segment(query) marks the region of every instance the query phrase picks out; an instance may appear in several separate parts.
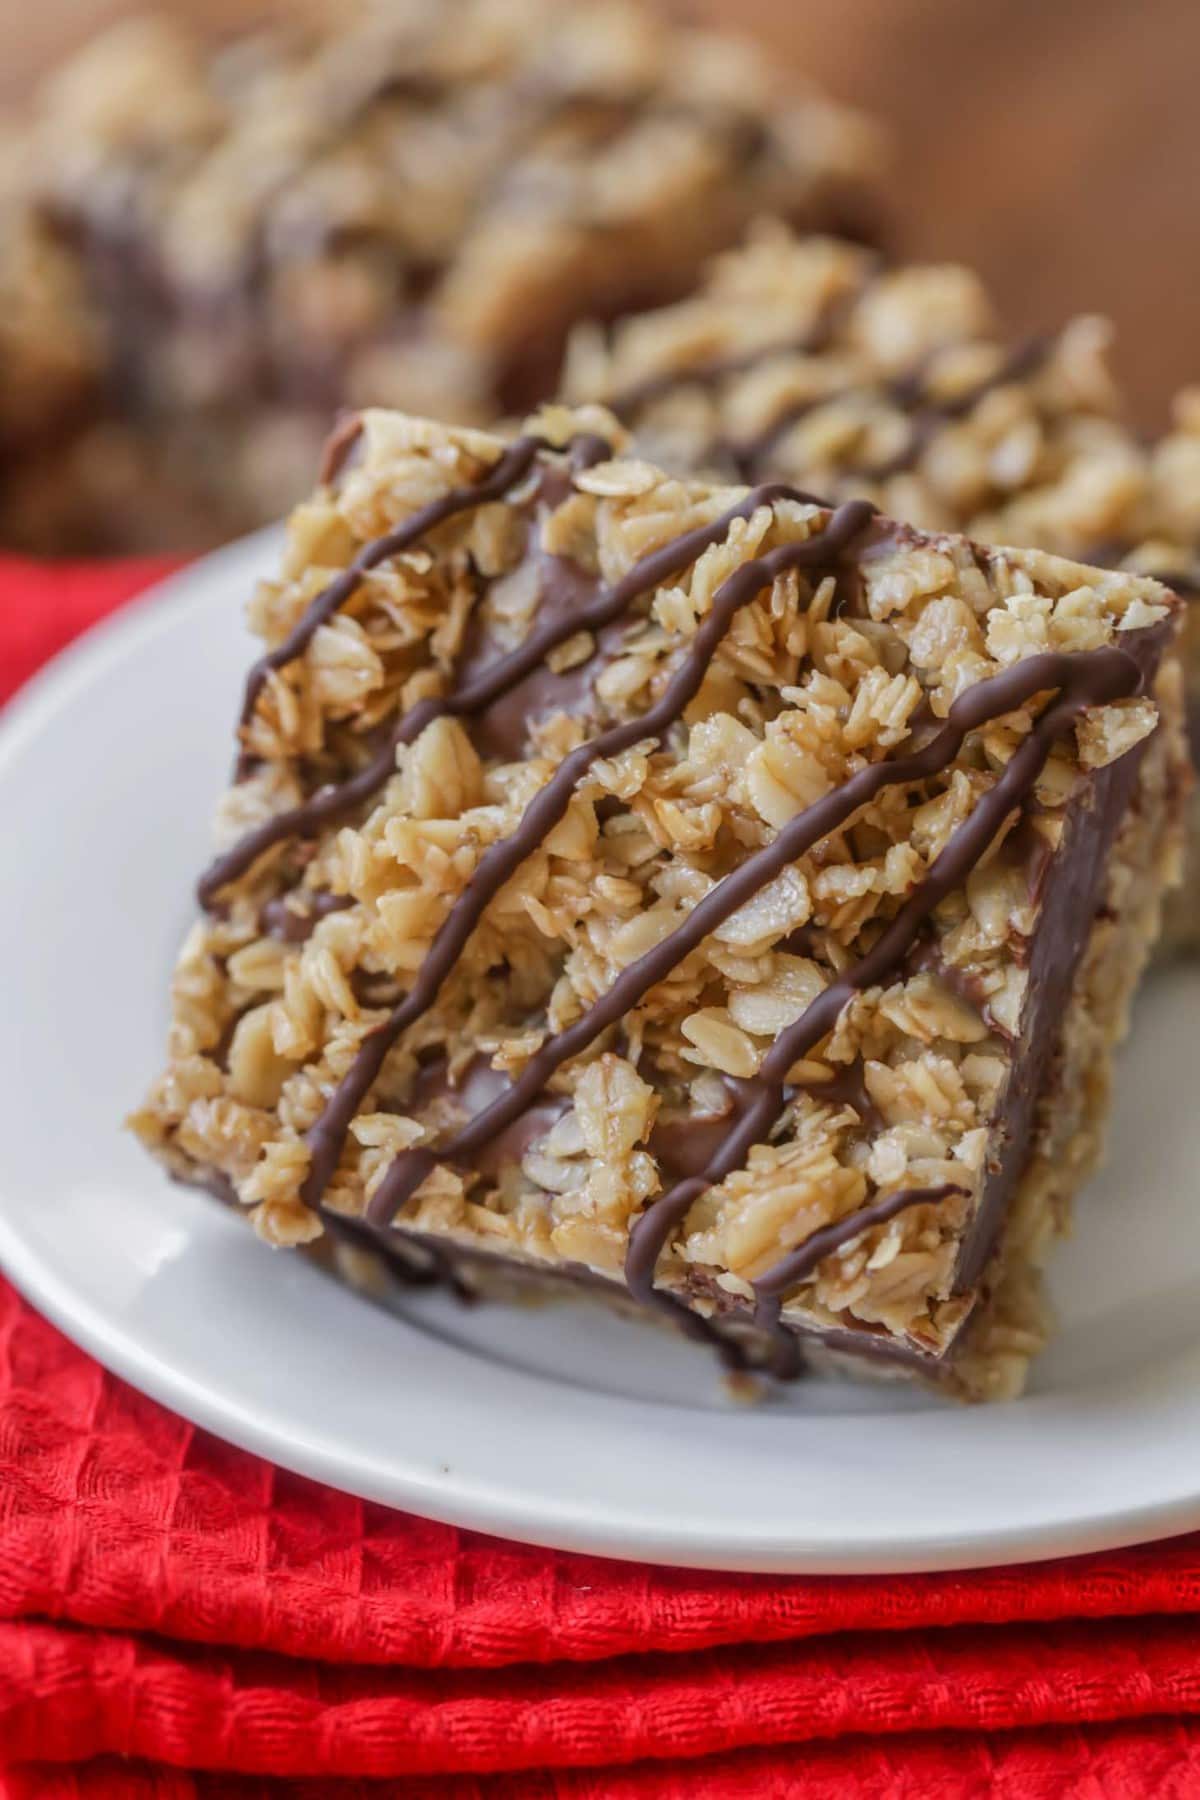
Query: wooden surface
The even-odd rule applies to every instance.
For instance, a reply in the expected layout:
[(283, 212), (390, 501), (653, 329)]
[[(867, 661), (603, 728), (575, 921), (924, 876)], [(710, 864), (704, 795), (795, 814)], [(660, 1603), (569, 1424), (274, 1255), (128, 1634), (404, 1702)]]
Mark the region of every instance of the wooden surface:
[[(865, 104), (892, 128), (896, 151), (893, 202), (900, 248), (913, 255), (970, 260), (985, 273), (1015, 331), (1053, 324), (1074, 310), (1105, 311), (1120, 327), (1119, 362), (1147, 424), (1159, 419), (1171, 390), (1200, 372), (1200, 128), (1195, 72), (1200, 63), (1200, 0), (687, 0), (692, 14), (737, 21), (765, 38), (841, 96)], [(35, 72), (103, 20), (132, 9), (132, 0), (39, 0), (35, 8), (0, 0), (0, 90), (17, 97)], [(174, 0), (163, 8), (217, 30), (289, 0)]]

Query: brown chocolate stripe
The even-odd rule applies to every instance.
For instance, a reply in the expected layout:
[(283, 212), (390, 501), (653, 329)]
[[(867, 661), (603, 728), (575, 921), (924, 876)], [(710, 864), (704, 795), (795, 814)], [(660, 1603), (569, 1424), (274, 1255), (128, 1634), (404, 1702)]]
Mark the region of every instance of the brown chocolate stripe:
[(365, 576), (384, 562), (394, 558), (450, 518), (504, 496), (531, 468), (538, 451), (546, 447), (544, 439), (528, 434), (515, 440), (481, 481), (451, 490), (415, 513), (400, 526), (367, 544), (346, 568), (315, 597), (282, 643), (256, 660), (247, 675), (239, 723), (243, 727), (249, 722), (267, 677), (301, 656), (319, 629), (353, 596)]
[(776, 1340), (771, 1372), (781, 1379), (790, 1379), (802, 1371), (802, 1350), (799, 1340), (782, 1325), (782, 1305), (784, 1294), (808, 1277), (825, 1258), (839, 1250), (866, 1231), (918, 1205), (936, 1203), (952, 1196), (969, 1197), (966, 1189), (951, 1183), (934, 1186), (905, 1188), (892, 1193), (810, 1234), (802, 1243), (752, 1284), (756, 1297), (754, 1323)]
[(319, 486), (330, 486), (339, 478), (365, 430), (362, 414), (356, 411), (348, 411), (338, 417), (333, 429), (325, 443), (317, 477)]
[[(925, 779), (949, 767), (970, 731), (1019, 707), (1040, 692), (1059, 687), (1069, 696), (1050, 708), (1012, 758), (1004, 774), (951, 839), (921, 885), (866, 958), (826, 990), (776, 1044), (752, 1085), (757, 1096), (725, 1143), (739, 1153), (721, 1174), (678, 1185), (643, 1214), (631, 1241), (631, 1288), (643, 1268), (634, 1246), (671, 1213), (665, 1205), (686, 1188), (695, 1190), (681, 1208), (743, 1161), (742, 1150), (763, 1139), (782, 1106), (783, 1076), (826, 1033), (856, 986), (869, 985), (904, 956), (930, 912), (965, 876), (1033, 783), (1051, 749), (1082, 707), (1135, 690), (1142, 678), (1137, 663), (1122, 650), (1107, 648), (1087, 653), (1047, 653), (1029, 658), (967, 691), (954, 704), (944, 727), (927, 744), (905, 756), (869, 766), (800, 814), (699, 901), (679, 927), (625, 970), (582, 1017), (544, 1044), (509, 1090), (445, 1145), (407, 1150), (397, 1159), (372, 1199), (371, 1217), (386, 1224), (439, 1160), (466, 1161), (533, 1102), (556, 1072), (620, 1020), (706, 938), (773, 879), (888, 786)], [(729, 579), (764, 582), (752, 563)], [(780, 1066), (780, 1047), (795, 1044), (804, 1026), (805, 1047), (785, 1049)]]
[(606, 403), (614, 414), (625, 422), (632, 419), (640, 410), (681, 387), (712, 387), (729, 377), (748, 372), (776, 357), (810, 353), (821, 346), (822, 334), (815, 331), (807, 335), (770, 341), (745, 351), (691, 365), (684, 365), (656, 371), (621, 391)]
[(791, 337), (772, 340), (744, 350), (694, 364), (657, 370), (630, 384), (606, 402), (610, 410), (626, 423), (645, 407), (683, 387), (711, 388), (730, 377), (749, 372), (780, 356), (812, 354), (831, 347), (839, 331), (885, 269), (885, 259), (877, 253), (869, 258), (860, 281), (828, 302), (809, 331)]
[[(443, 716), (468, 717), (481, 712), (544, 664), (549, 651), (581, 631), (597, 631), (625, 614), (637, 599), (690, 566), (710, 546), (723, 540), (734, 520), (750, 517), (757, 508), (784, 499), (821, 504), (792, 486), (774, 482), (754, 489), (710, 524), (679, 537), (640, 560), (628, 574), (610, 588), (601, 589), (590, 604), (532, 631), (516, 649), (490, 666), (477, 679), (444, 698), (426, 698), (400, 717), (373, 758), (349, 780), (322, 789), (299, 805), (275, 815), (243, 836), (229, 851), (215, 859), (197, 883), (197, 898), (204, 909), (213, 908), (222, 888), (246, 873), (257, 859), (274, 845), (296, 838), (306, 838), (347, 817), (380, 790), (395, 769), (396, 749), (415, 740), (430, 723)], [(593, 456), (602, 440), (586, 437), (576, 443)]]
[[(902, 449), (884, 462), (848, 471), (850, 476), (873, 482), (883, 481), (914, 466), (940, 426), (968, 416), (991, 391), (1036, 372), (1051, 351), (1053, 338), (1030, 338), (1007, 355), (992, 374), (960, 394), (939, 402), (923, 393), (924, 366), (881, 385), (881, 397), (900, 410), (913, 413), (908, 439)], [(785, 435), (805, 417), (830, 404), (871, 391), (861, 383), (789, 404), (754, 437), (741, 444), (718, 444), (713, 454), (727, 453), (747, 479), (760, 469)]]
[[(614, 756), (648, 738), (660, 739), (698, 692), (709, 664), (736, 613), (785, 570), (830, 563), (875, 516), (868, 502), (852, 501), (833, 514), (825, 528), (802, 542), (782, 545), (736, 570), (720, 587), (662, 698), (652, 709), (578, 746), (565, 758), (528, 806), (515, 833), (489, 847), (468, 885), (441, 926), (406, 999), (364, 1044), (308, 1138), (312, 1159), (301, 1198), (314, 1206), (335, 1170), (349, 1126), (395, 1040), (431, 1006), (491, 900), (540, 845), (564, 815), (577, 786), (598, 759)], [(746, 516), (765, 501), (758, 489), (715, 523), (674, 541), (644, 560), (604, 598), (606, 606), (629, 604), (638, 592), (660, 585), (669, 570), (689, 566), (709, 543), (723, 539), (733, 516)], [(401, 1155), (389, 1170), (372, 1201), (371, 1219), (386, 1222), (439, 1158), (436, 1152), (418, 1150)], [(535, 1100), (527, 1070), (511, 1091), (478, 1116), (489, 1123), (501, 1108), (509, 1124)], [(451, 1158), (478, 1129), (475, 1120), (452, 1141)], [(503, 1126), (485, 1126), (479, 1146)]]
[(969, 1198), (968, 1189), (952, 1183), (926, 1187), (911, 1187), (894, 1192), (875, 1202), (860, 1208), (813, 1233), (752, 1284), (760, 1303), (757, 1318), (759, 1323), (767, 1323), (779, 1310), (783, 1295), (810, 1275), (824, 1258), (843, 1247), (865, 1231), (885, 1222), (916, 1205), (936, 1202), (954, 1195)]
[(1013, 754), (1002, 775), (952, 835), (922, 881), (867, 954), (829, 985), (775, 1042), (750, 1083), (758, 1092), (702, 1175), (680, 1182), (650, 1203), (631, 1231), (625, 1274), (631, 1292), (642, 1301), (675, 1312), (680, 1302), (653, 1284), (658, 1259), (669, 1238), (697, 1198), (742, 1166), (753, 1144), (766, 1142), (786, 1103), (785, 1080), (791, 1065), (806, 1056), (833, 1028), (852, 995), (883, 980), (900, 966), (937, 905), (964, 882), (1011, 813), (1025, 804), (1051, 752), (1084, 708), (1138, 692), (1144, 677), (1135, 659), (1122, 649), (1107, 647), (1093, 651), (1034, 655), (967, 691), (954, 703), (945, 728), (922, 749), (896, 761), (870, 767), (783, 829), (780, 839), (797, 827), (797, 839), (808, 848), (835, 826), (807, 827), (805, 821), (827, 809), (836, 819), (848, 790), (858, 789), (864, 799), (887, 783), (878, 777), (890, 770), (890, 780), (916, 780), (946, 769), (958, 753), (967, 732), (1012, 711), (1050, 688), (1060, 692)]
[(1022, 380), (1036, 373), (1048, 358), (1055, 341), (1052, 337), (1033, 337), (1015, 347), (1002, 361), (994, 373), (959, 395), (941, 402), (918, 398), (907, 444), (891, 458), (862, 470), (864, 478), (871, 481), (882, 481), (913, 468), (940, 426), (969, 416), (990, 393), (1013, 382)]

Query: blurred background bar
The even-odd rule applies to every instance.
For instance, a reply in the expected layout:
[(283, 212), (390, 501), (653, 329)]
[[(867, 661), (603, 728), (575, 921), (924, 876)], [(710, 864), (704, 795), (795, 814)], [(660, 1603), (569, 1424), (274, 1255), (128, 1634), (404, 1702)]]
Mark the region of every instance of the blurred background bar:
[[(1200, 336), (1194, 294), (1200, 286), (1200, 122), (1195, 73), (1200, 64), (1199, 0), (692, 0), (670, 9), (755, 31), (842, 98), (863, 104), (886, 122), (895, 135), (894, 207), (900, 248), (912, 255), (967, 259), (985, 275), (1015, 332), (1054, 324), (1075, 310), (1105, 311), (1120, 328), (1117, 360), (1144, 423), (1156, 424), (1173, 389), (1200, 375)], [(39, 0), (36, 6), (5, 5), (0, 30), (0, 95), (17, 99), (40, 70), (121, 13), (151, 10), (144, 0)], [(195, 21), (214, 34), (289, 10), (285, 0), (173, 0), (159, 9)]]

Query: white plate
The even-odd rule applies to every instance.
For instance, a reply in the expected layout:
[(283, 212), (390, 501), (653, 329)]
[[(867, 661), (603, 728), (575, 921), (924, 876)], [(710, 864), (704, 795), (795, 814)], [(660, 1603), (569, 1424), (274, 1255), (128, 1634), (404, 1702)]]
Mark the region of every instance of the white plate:
[(1200, 969), (1170, 971), (1146, 992), (1122, 1071), (1111, 1165), (1082, 1202), (1079, 1234), (1055, 1265), (1064, 1328), (1020, 1403), (965, 1410), (887, 1389), (810, 1382), (757, 1409), (723, 1403), (704, 1351), (586, 1304), (463, 1309), (442, 1295), (411, 1297), (396, 1316), (353, 1295), (295, 1256), (271, 1253), (217, 1204), (171, 1186), (119, 1126), (161, 1058), (167, 972), (190, 909), (190, 884), (206, 857), (208, 815), (229, 766), (231, 721), (249, 648), (240, 611), (254, 577), (272, 566), (278, 540), (266, 533), (197, 564), (151, 599), (73, 648), (19, 700), (0, 729), (0, 812), (6, 849), (0, 905), (4, 1005), (0, 1008), (0, 1261), (27, 1296), (104, 1363), (195, 1422), (293, 1469), (419, 1513), (551, 1545), (700, 1566), (827, 1572), (951, 1567), (1098, 1548), (1200, 1525), (1200, 1218), (1195, 1203), (1200, 1120), (1194, 1089), (1200, 1052)]

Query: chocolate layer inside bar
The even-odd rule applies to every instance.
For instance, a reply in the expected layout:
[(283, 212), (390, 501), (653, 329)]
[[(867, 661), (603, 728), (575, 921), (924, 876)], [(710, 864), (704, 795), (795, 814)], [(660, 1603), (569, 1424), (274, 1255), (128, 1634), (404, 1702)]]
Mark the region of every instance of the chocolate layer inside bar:
[[(362, 1232), (355, 1223), (337, 1222), (331, 1226), (334, 1242), (381, 1262), (384, 1272), (403, 1290), (453, 1282), (464, 1298), (519, 1297), (525, 1292), (560, 1297), (575, 1290), (634, 1315), (642, 1311), (613, 1284), (582, 1263), (549, 1267), (518, 1262), (472, 1246), (447, 1244), (429, 1234), (405, 1232), (394, 1246), (381, 1244), (377, 1235)], [(778, 1361), (778, 1346), (765, 1341), (755, 1321), (754, 1309), (711, 1282), (697, 1277), (689, 1284), (690, 1299), (701, 1302), (719, 1322), (713, 1338), (730, 1370), (761, 1369), (780, 1375), (807, 1370), (814, 1352), (850, 1359), (850, 1367), (863, 1362), (890, 1365), (936, 1383), (942, 1378), (942, 1359), (866, 1331), (813, 1330), (800, 1325), (790, 1327), (792, 1341), (787, 1370)], [(370, 1278), (353, 1263), (345, 1265), (348, 1274), (365, 1285)]]
[[(971, 1233), (962, 1242), (955, 1286), (964, 1291), (979, 1281), (1004, 1221), (1005, 1213), (1034, 1147), (1035, 1114), (1060, 1050), (1063, 1020), (1079, 962), (1106, 894), (1108, 861), (1137, 787), (1144, 744), (1097, 774), (1067, 809), (1062, 848), (1035, 876), (1040, 888), (1041, 912), (1030, 948), (1028, 1002), (1000, 1113), (994, 1125), (989, 1177)], [(1136, 648), (1148, 681), (1152, 676), (1163, 646), (1148, 637)]]

